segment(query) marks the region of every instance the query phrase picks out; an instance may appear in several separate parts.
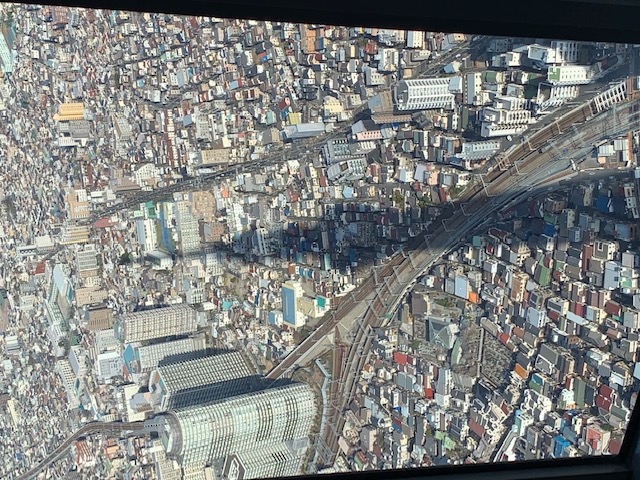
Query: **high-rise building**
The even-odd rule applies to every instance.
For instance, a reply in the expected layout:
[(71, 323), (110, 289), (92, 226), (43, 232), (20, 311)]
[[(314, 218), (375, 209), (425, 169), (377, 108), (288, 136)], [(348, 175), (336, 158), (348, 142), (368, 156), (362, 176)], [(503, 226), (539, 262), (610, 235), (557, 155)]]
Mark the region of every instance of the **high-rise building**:
[(406, 44), (407, 48), (413, 48), (420, 49), (424, 48), (425, 40), (425, 32), (421, 31), (407, 31)]
[(137, 342), (193, 333), (197, 328), (197, 315), (195, 310), (187, 305), (177, 305), (129, 313), (120, 316), (114, 327), (118, 337), (123, 343)]
[(67, 121), (82, 120), (84, 117), (84, 105), (81, 103), (64, 103), (59, 106), (59, 112), (53, 116), (54, 120), (59, 121)]
[(123, 371), (122, 369), (123, 363), (121, 356), (115, 351), (107, 352), (97, 355), (96, 362), (97, 376), (100, 381), (106, 381), (117, 375), (122, 375)]
[(304, 317), (298, 310), (297, 304), (299, 299), (303, 294), (303, 289), (299, 282), (286, 281), (282, 286), (283, 321), (296, 329), (304, 324)]
[(95, 245), (85, 245), (83, 249), (76, 251), (77, 270), (82, 278), (98, 274), (98, 264), (97, 253)]
[(425, 79), (405, 80), (398, 82), (394, 90), (394, 101), (397, 109), (402, 111), (413, 110), (440, 109), (453, 109), (455, 104), (454, 96), (449, 90), (449, 84), (450, 80), (447, 78), (431, 78)]
[[(283, 478), (296, 475), (300, 473), (300, 457), (295, 454), (286, 443), (278, 443), (280, 444), (265, 447), (258, 450), (252, 450), (244, 452), (240, 454), (229, 455), (225, 460), (222, 472), (222, 478), (236, 478), (239, 480), (255, 478)], [(304, 444), (306, 449), (306, 441)]]
[(198, 336), (148, 345), (142, 345), (138, 344), (128, 345), (123, 352), (123, 357), (126, 367), (130, 374), (148, 374), (164, 361), (167, 362), (173, 359), (180, 359), (184, 360), (202, 355), (206, 347), (206, 341), (204, 336)]
[(191, 255), (200, 252), (201, 249), (199, 231), (199, 227), (197, 219), (191, 214), (189, 204), (187, 201), (178, 201), (176, 204), (176, 224), (179, 236), (180, 252), (184, 255)]
[(173, 363), (160, 366), (150, 374), (149, 389), (151, 393), (151, 403), (157, 412), (166, 411), (170, 409), (176, 409), (230, 397), (248, 392), (253, 386), (253, 381), (252, 373), (240, 352), (230, 352), (222, 354), (185, 360), (177, 363)]
[[(313, 390), (307, 384), (290, 384), (285, 386), (242, 395), (219, 401), (172, 411), (165, 415), (158, 416), (148, 421), (147, 427), (158, 432), (169, 455), (179, 460), (184, 468), (210, 465), (230, 467), (241, 478), (249, 479), (274, 475), (281, 471), (288, 475), (298, 473), (308, 445), (308, 438), (316, 413), (316, 407)], [(257, 461), (255, 455), (263, 455), (263, 461)]]
[(0, 68), (3, 73), (12, 73), (14, 68), (16, 54), (15, 53), (14, 44), (16, 36), (14, 28), (12, 25), (3, 24), (0, 30)]
[(67, 224), (64, 228), (61, 236), (60, 237), (60, 244), (65, 245), (79, 244), (83, 244), (88, 243), (90, 238), (91, 232), (91, 227), (85, 225), (81, 225)]

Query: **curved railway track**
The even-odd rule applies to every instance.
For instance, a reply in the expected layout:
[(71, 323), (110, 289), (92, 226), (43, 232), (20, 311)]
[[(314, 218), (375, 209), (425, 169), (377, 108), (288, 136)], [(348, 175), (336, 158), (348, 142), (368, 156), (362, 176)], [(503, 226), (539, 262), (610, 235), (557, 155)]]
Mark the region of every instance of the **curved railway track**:
[[(525, 178), (535, 177), (538, 183), (545, 178), (540, 169), (548, 157), (540, 154), (539, 149), (578, 123), (588, 122), (595, 117), (591, 101), (586, 104), (573, 110), (536, 133), (509, 153), (501, 162), (509, 167), (504, 170), (496, 168), (488, 175), (487, 187), (480, 186), (468, 192), (464, 201), (470, 203), (466, 216), (454, 213), (447, 219), (443, 219), (443, 226), (434, 232), (434, 236), (429, 245), (424, 240), (404, 250), (414, 259), (397, 254), (388, 265), (383, 268), (379, 275), (390, 276), (412, 269), (415, 276), (420, 274), (429, 257), (428, 251), (434, 246), (439, 249), (451, 242), (450, 232), (459, 230), (470, 221), (469, 217), (477, 217), (471, 222), (480, 223), (484, 211), (492, 206), (488, 197), (512, 191), (515, 185), (518, 189)], [(334, 456), (338, 449), (339, 436), (343, 430), (346, 420), (343, 414), (352, 398), (361, 372), (367, 359), (366, 353), (373, 340), (373, 329), (385, 323), (384, 315), (394, 303), (396, 295), (400, 293), (385, 282), (359, 322), (354, 338), (348, 350), (346, 362), (341, 354), (342, 361), (337, 364), (338, 371), (334, 371), (334, 380), (331, 386), (331, 394), (332, 404), (327, 422), (332, 432), (325, 431), (325, 444)], [(627, 114), (636, 123), (640, 120), (638, 102), (629, 102), (623, 106), (617, 114)], [(516, 173), (512, 167), (515, 162), (520, 162), (530, 157), (532, 158), (516, 171), (520, 178), (515, 182), (513, 177)], [(360, 300), (364, 294), (359, 294), (363, 290), (367, 290), (372, 282), (370, 277), (355, 298)], [(395, 274), (393, 270), (394, 266), (399, 269)], [(335, 316), (333, 322), (338, 323)]]

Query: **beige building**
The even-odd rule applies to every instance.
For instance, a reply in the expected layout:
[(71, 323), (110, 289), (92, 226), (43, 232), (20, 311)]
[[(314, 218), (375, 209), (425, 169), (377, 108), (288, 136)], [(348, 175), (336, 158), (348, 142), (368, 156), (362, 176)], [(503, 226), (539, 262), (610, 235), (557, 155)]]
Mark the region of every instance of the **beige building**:
[(207, 222), (211, 222), (215, 221), (216, 202), (215, 198), (211, 192), (202, 191), (204, 192), (192, 192), (192, 215), (198, 220), (203, 220)]
[(84, 117), (84, 107), (82, 103), (64, 103), (59, 106), (59, 112), (53, 116), (54, 120), (59, 121), (65, 121), (82, 120)]
[(178, 305), (128, 313), (121, 316), (114, 327), (117, 333), (117, 337), (124, 343), (149, 340), (172, 336), (194, 333), (197, 328), (197, 314), (195, 310), (187, 305), (182, 304)]
[(218, 149), (207, 149), (201, 151), (201, 159), (202, 165), (217, 165), (227, 163), (230, 161), (230, 149), (216, 148)]
[(115, 317), (112, 310), (109, 308), (97, 308), (99, 309), (89, 310), (85, 315), (86, 324), (85, 328), (91, 331), (96, 331), (107, 330), (113, 327), (115, 321)]
[(69, 218), (73, 220), (76, 220), (88, 218), (91, 214), (88, 201), (80, 201), (77, 194), (73, 192), (66, 195), (65, 198), (68, 210)]
[(60, 240), (60, 244), (66, 245), (88, 243), (89, 241), (91, 230), (89, 226), (77, 226), (71, 225), (66, 228)]
[(91, 305), (95, 305), (103, 303), (108, 297), (108, 294), (106, 290), (100, 288), (90, 287), (84, 287), (76, 290), (75, 293), (76, 299), (76, 303), (77, 307), (81, 307)]

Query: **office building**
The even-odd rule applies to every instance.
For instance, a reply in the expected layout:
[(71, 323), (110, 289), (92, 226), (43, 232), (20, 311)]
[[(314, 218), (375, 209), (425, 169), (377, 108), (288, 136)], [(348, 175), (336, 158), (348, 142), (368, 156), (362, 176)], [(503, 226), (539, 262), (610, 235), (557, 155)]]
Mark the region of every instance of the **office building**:
[(252, 373), (240, 352), (230, 352), (222, 354), (185, 360), (160, 366), (150, 374), (149, 389), (151, 393), (151, 403), (157, 412), (162, 412), (172, 409), (177, 409), (221, 399), (248, 392), (252, 387)]
[(394, 101), (397, 109), (402, 111), (415, 110), (438, 109), (453, 109), (455, 103), (454, 96), (449, 90), (450, 79), (446, 78), (431, 78), (429, 79), (403, 80), (398, 83), (394, 90)]
[(110, 329), (113, 327), (115, 319), (112, 309), (108, 308), (96, 308), (98, 309), (86, 310), (84, 316), (84, 327), (90, 331), (97, 331)]
[(316, 407), (313, 390), (307, 384), (291, 384), (280, 387), (169, 412), (150, 421), (149, 428), (158, 432), (169, 455), (179, 460), (184, 468), (217, 464), (234, 455), (241, 459), (244, 454), (248, 459), (256, 454), (271, 450), (288, 451), (288, 455), (265, 456), (265, 463), (247, 461), (251, 464), (251, 471), (245, 473), (245, 478), (266, 477), (280, 466), (299, 473), (301, 461), (308, 446), (308, 438), (316, 413)]
[(3, 24), (0, 33), (0, 66), (3, 73), (12, 73), (14, 68), (16, 52), (15, 51), (14, 46), (16, 35), (13, 26)]
[(179, 236), (180, 252), (183, 255), (192, 255), (200, 252), (200, 242), (199, 227), (197, 219), (191, 214), (187, 201), (176, 202), (176, 210), (175, 214), (176, 224)]
[(121, 356), (115, 351), (109, 351), (98, 355), (97, 354), (96, 363), (96, 367), (98, 380), (103, 381), (107, 381), (115, 376), (122, 375), (123, 371), (123, 364)]
[(308, 138), (320, 135), (325, 133), (325, 125), (321, 121), (316, 123), (302, 123), (295, 125), (285, 127), (284, 130), (285, 137), (290, 140), (294, 140), (299, 139)]
[(179, 361), (189, 359), (199, 355), (202, 355), (206, 347), (206, 341), (203, 335), (189, 338), (169, 341), (150, 345), (142, 345), (138, 344), (128, 345), (124, 351), (123, 356), (126, 368), (130, 373), (137, 374), (148, 374), (164, 361), (175, 360)]
[(85, 245), (83, 249), (77, 251), (76, 254), (77, 269), (81, 277), (84, 278), (88, 276), (93, 276), (98, 274), (98, 264), (97, 253), (95, 245)]
[(176, 305), (135, 312), (127, 313), (119, 318), (114, 327), (120, 340), (124, 343), (138, 342), (157, 339), (172, 336), (184, 335), (192, 333), (197, 329), (196, 311), (188, 305)]
[(108, 292), (104, 289), (97, 287), (86, 287), (78, 288), (75, 292), (75, 296), (76, 306), (79, 307), (89, 306), (102, 304), (108, 297)]
[(158, 243), (156, 231), (156, 221), (152, 219), (138, 219), (136, 222), (136, 232), (139, 244), (145, 253), (153, 251), (158, 247)]
[(424, 48), (425, 40), (425, 31), (408, 31), (406, 38), (406, 44), (407, 48), (420, 49)]
[(299, 282), (294, 282), (288, 281), (283, 284), (282, 289), (283, 321), (290, 326), (296, 328), (301, 327), (304, 323), (304, 316), (298, 311), (297, 300), (303, 296), (303, 289)]
[(357, 180), (362, 178), (365, 176), (367, 164), (363, 158), (359, 158), (336, 163), (328, 167), (327, 172), (327, 176), (330, 181), (337, 183)]
[(264, 227), (259, 227), (255, 229), (251, 238), (252, 250), (253, 254), (259, 257), (263, 257), (272, 255), (276, 253), (278, 246), (277, 240), (271, 236), (269, 231)]
[(564, 65), (560, 66), (550, 66), (547, 73), (547, 79), (550, 84), (559, 86), (564, 85), (584, 85), (589, 84), (592, 80), (593, 74), (593, 70), (590, 66), (574, 65)]
[(60, 238), (60, 244), (64, 245), (81, 244), (88, 243), (90, 238), (91, 232), (91, 227), (87, 226), (69, 224), (65, 227), (63, 232)]
[(82, 103), (64, 103), (59, 106), (59, 112), (53, 116), (54, 120), (59, 121), (67, 121), (82, 120), (84, 117), (84, 107)]
[(171, 256), (159, 250), (154, 250), (149, 252), (145, 256), (145, 260), (151, 263), (153, 269), (160, 270), (170, 270), (174, 264), (173, 260)]
[(74, 297), (74, 291), (71, 279), (71, 271), (68, 265), (60, 264), (56, 264), (52, 272), (51, 283), (51, 300), (57, 307), (61, 316), (64, 320), (68, 320), (71, 315), (71, 309)]
[(462, 146), (462, 151), (458, 156), (466, 160), (475, 161), (484, 160), (492, 156), (500, 149), (501, 143), (499, 140), (491, 140), (493, 141), (473, 142), (465, 142)]
[(223, 478), (237, 478), (238, 480), (256, 478), (282, 478), (299, 474), (300, 466), (300, 458), (293, 453), (285, 443), (265, 447), (258, 450), (250, 450), (239, 454), (229, 455), (225, 460), (222, 472)]

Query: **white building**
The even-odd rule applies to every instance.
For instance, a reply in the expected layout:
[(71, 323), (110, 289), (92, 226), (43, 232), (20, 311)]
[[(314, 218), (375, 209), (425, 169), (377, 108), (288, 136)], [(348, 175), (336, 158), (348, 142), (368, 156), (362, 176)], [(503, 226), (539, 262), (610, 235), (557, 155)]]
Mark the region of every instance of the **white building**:
[(117, 321), (114, 327), (117, 337), (124, 343), (129, 343), (187, 334), (195, 332), (197, 328), (197, 315), (195, 310), (189, 306), (181, 304), (172, 306), (134, 312), (124, 314)]
[(574, 41), (551, 41), (551, 47), (555, 53), (555, 62), (563, 64), (566, 63), (574, 63), (578, 62), (580, 55), (580, 51), (581, 43)]
[(146, 254), (146, 259), (151, 263), (154, 270), (172, 270), (174, 262), (171, 256), (161, 251), (157, 250), (153, 250)]
[(450, 93), (449, 87), (450, 79), (446, 78), (431, 78), (429, 79), (403, 80), (398, 83), (394, 90), (394, 102), (398, 110), (404, 111), (415, 110), (438, 109), (453, 109), (455, 105), (455, 99), (454, 95)]
[(151, 219), (138, 219), (136, 222), (136, 228), (137, 240), (143, 251), (144, 252), (149, 252), (155, 250), (158, 246), (156, 230), (154, 221)]
[(407, 48), (420, 49), (424, 48), (425, 38), (425, 31), (408, 31), (406, 38), (406, 44)]
[(386, 77), (381, 73), (373, 68), (367, 66), (364, 68), (365, 80), (365, 84), (368, 86), (378, 86), (385, 85), (386, 81)]
[(132, 360), (129, 365), (130, 370), (139, 374), (145, 374), (149, 373), (159, 365), (162, 360), (172, 357), (177, 358), (181, 356), (186, 357), (191, 356), (196, 352), (204, 351), (206, 347), (206, 342), (203, 336), (175, 340), (144, 346), (138, 344), (129, 346), (128, 345), (127, 350), (131, 349), (131, 354)]
[(399, 52), (396, 48), (389, 49), (383, 48), (379, 50), (377, 55), (378, 61), (378, 70), (382, 72), (388, 72), (388, 73), (397, 71), (399, 63)]
[(527, 110), (509, 110), (492, 107), (485, 107), (483, 111), (483, 120), (481, 130), (481, 136), (485, 138), (518, 134), (525, 131), (528, 125), (534, 122), (531, 111)]
[(77, 266), (78, 272), (87, 272), (97, 270), (98, 268), (97, 252), (94, 244), (84, 245), (84, 248), (76, 252), (76, 256)]
[(555, 50), (550, 47), (536, 44), (532, 44), (527, 47), (527, 55), (530, 60), (541, 63), (547, 64), (551, 64), (556, 63), (556, 54)]
[(207, 274), (215, 277), (223, 275), (224, 271), (223, 264), (223, 257), (222, 252), (216, 252), (214, 253), (206, 253), (205, 258), (205, 270)]
[[(178, 459), (184, 467), (210, 465), (234, 456), (251, 456), (257, 452), (262, 453), (267, 449), (273, 448), (290, 454), (272, 458), (274, 463), (294, 474), (299, 472), (302, 459), (308, 445), (308, 437), (316, 412), (314, 393), (307, 384), (291, 384), (278, 388), (274, 388), (246, 395), (242, 395), (215, 402), (174, 411), (151, 421), (163, 439), (168, 455)], [(255, 463), (254, 470), (244, 478), (265, 477), (272, 473), (274, 467), (264, 454), (263, 461)]]
[(284, 132), (285, 138), (293, 140), (314, 137), (325, 133), (325, 125), (321, 121), (316, 123), (303, 123), (295, 125), (285, 127)]
[(539, 112), (547, 110), (551, 108), (556, 108), (575, 98), (579, 95), (579, 86), (575, 85), (555, 85), (551, 87), (548, 98), (542, 93), (539, 87), (538, 98)]
[(482, 89), (482, 74), (479, 72), (475, 72), (473, 73), (467, 73), (465, 78), (464, 99), (464, 103), (470, 105), (479, 105), (479, 100), (477, 97)]
[(200, 251), (200, 244), (199, 225), (197, 220), (189, 210), (188, 202), (184, 201), (178, 201), (176, 204), (176, 224), (179, 236), (180, 250), (183, 255), (188, 255), (196, 253)]
[(148, 386), (151, 394), (151, 403), (157, 412), (164, 412), (170, 409), (184, 408), (188, 406), (199, 405), (210, 402), (249, 392), (252, 387), (252, 373), (240, 352), (230, 352), (222, 354), (185, 360), (160, 366), (151, 373)]
[(59, 359), (55, 365), (55, 370), (60, 377), (66, 393), (68, 402), (68, 407), (70, 410), (76, 408), (79, 403), (76, 387), (76, 378), (71, 365), (68, 359)]
[(266, 228), (262, 227), (258, 227), (254, 232), (251, 239), (252, 243), (252, 251), (254, 255), (261, 257), (273, 255), (277, 252), (278, 246), (278, 242), (274, 239)]
[(0, 35), (0, 65), (3, 73), (9, 73), (13, 72), (16, 52), (13, 49), (13, 45), (15, 37), (12, 27), (3, 26)]
[(484, 116), (483, 120), (486, 122), (502, 124), (522, 124), (526, 125), (531, 123), (531, 112), (528, 110), (504, 110), (493, 107), (486, 107), (483, 112)]
[(133, 172), (132, 179), (135, 183), (141, 187), (143, 187), (151, 180), (155, 179), (158, 175), (158, 170), (156, 166), (152, 163), (143, 164), (137, 165)]
[(363, 178), (366, 172), (366, 164), (364, 159), (353, 159), (333, 164), (327, 168), (327, 176), (330, 182), (341, 182), (357, 180)]
[(462, 146), (462, 151), (458, 156), (464, 160), (477, 161), (489, 158), (500, 149), (501, 143), (499, 140), (491, 140), (493, 141), (475, 142), (465, 142)]
[(527, 50), (528, 58), (533, 61), (549, 65), (556, 64), (577, 63), (580, 59), (581, 42), (572, 41), (552, 41), (550, 46), (546, 46), (535, 44), (527, 46)]
[(81, 378), (85, 376), (87, 372), (86, 361), (86, 355), (81, 346), (76, 345), (71, 347), (68, 357), (71, 366), (76, 378)]
[(123, 361), (121, 356), (115, 351), (102, 353), (97, 356), (96, 362), (97, 376), (100, 381), (107, 381), (116, 376), (123, 375)]
[(298, 328), (304, 325), (304, 316), (298, 309), (299, 300), (303, 295), (303, 290), (301, 285), (299, 282), (287, 281), (282, 286), (283, 321), (294, 328)]
[(583, 85), (591, 83), (593, 71), (590, 66), (574, 65), (562, 65), (560, 66), (550, 66), (547, 73), (547, 80), (554, 85)]
[(491, 61), (491, 66), (495, 68), (510, 68), (521, 67), (523, 58), (523, 53), (518, 51), (511, 51), (501, 54), (492, 56)]

